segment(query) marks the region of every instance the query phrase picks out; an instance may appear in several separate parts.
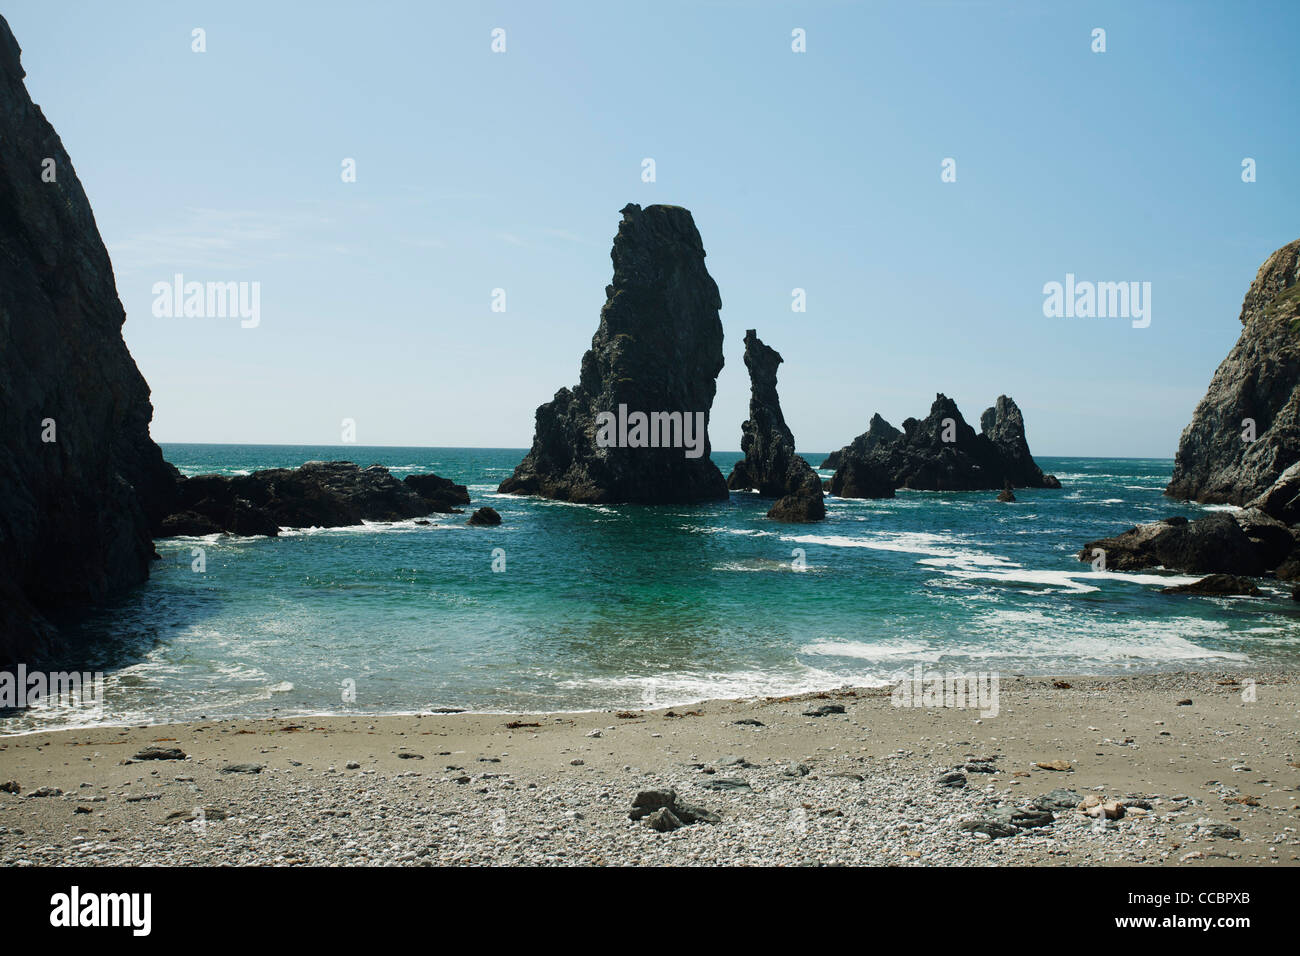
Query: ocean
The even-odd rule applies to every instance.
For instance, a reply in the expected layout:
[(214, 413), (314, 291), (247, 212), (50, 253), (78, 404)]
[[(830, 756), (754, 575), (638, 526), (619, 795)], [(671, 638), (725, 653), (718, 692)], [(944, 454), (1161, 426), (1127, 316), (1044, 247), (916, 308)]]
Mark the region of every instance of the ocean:
[[(1300, 653), (1300, 608), (1281, 586), (1265, 585), (1267, 599), (1220, 599), (1159, 594), (1160, 587), (1194, 578), (1152, 573), (1096, 573), (1073, 557), (1084, 542), (1142, 522), (1204, 509), (1162, 497), (1170, 460), (1039, 458), (1040, 466), (1062, 479), (1062, 490), (1017, 490), (1018, 503), (998, 504), (993, 493), (900, 492), (894, 500), (827, 500), (828, 519), (813, 525), (780, 525), (764, 518), (769, 503), (747, 494), (699, 506), (590, 506), (497, 495), (495, 488), (524, 454), (524, 449), (264, 446), (165, 444), (163, 454), (186, 474), (233, 474), (327, 458), (386, 465), (397, 477), (429, 470), (469, 486), (474, 508), (488, 503), (503, 515), (500, 528), (467, 527), (464, 515), (436, 516), (428, 527), (409, 521), (284, 532), (279, 539), (214, 537), (160, 540), (151, 580), (110, 605), (65, 623), (73, 637), (60, 668), (105, 674), (103, 710), (40, 708), (0, 717), (0, 733), (68, 725), (332, 712), (389, 713), (444, 707), (501, 712), (674, 706), (711, 697), (779, 695), (840, 685), (883, 685), (918, 665), (940, 673), (1059, 674), (1174, 669), (1246, 670), (1295, 661)], [(741, 453), (712, 453), (726, 475)]]

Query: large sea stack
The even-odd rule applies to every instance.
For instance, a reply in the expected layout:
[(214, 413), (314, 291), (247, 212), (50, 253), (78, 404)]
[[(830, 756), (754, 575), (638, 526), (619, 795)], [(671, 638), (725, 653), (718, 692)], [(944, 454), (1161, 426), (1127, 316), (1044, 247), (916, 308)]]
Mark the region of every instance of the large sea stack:
[(1217, 370), (1180, 441), (1168, 495), (1200, 502), (1243, 504), (1267, 491), (1289, 466), (1300, 460), (1300, 284), (1300, 239), (1275, 251), (1261, 266), (1243, 301), (1240, 318), (1243, 327), (1240, 337)]
[(736, 464), (726, 483), (731, 490), (756, 490), (761, 496), (779, 499), (767, 515), (773, 519), (795, 521), (816, 521), (825, 517), (821, 480), (806, 460), (796, 454), (793, 434), (784, 420), (777, 391), (777, 370), (783, 359), (779, 353), (762, 342), (753, 329), (747, 330), (744, 342), (744, 361), (751, 377), (751, 394), (748, 419), (743, 423), (741, 445), (745, 458)]
[(151, 394), (122, 340), (125, 313), (118, 297), (111, 264), (85, 194), (61, 141), (26, 91), (19, 47), (4, 19), (0, 17), (0, 663), (28, 661), (49, 650), (54, 633), (41, 610), (99, 601), (147, 578), (153, 550), (151, 530), (169, 509), (175, 472), (150, 438)]
[(1057, 478), (1044, 474), (1031, 456), (1025, 436), (1023, 416), (1013, 400), (1003, 395), (982, 415), (979, 434), (966, 422), (954, 401), (939, 393), (926, 419), (907, 418), (901, 433), (878, 415), (874, 416), (868, 431), (828, 458), (837, 468), (830, 487), (833, 494), (845, 497), (892, 497), (894, 488), (937, 491), (998, 490), (1017, 487), (1060, 488)]
[(708, 420), (723, 359), (719, 292), (704, 263), (705, 250), (689, 210), (673, 206), (627, 204), (611, 252), (614, 270), (591, 347), (582, 358), (579, 384), (558, 390), (552, 401), (537, 408), (535, 437), (530, 451), (499, 489), (503, 493), (528, 494), (585, 503), (680, 503), (726, 498), (726, 482), (709, 457)]

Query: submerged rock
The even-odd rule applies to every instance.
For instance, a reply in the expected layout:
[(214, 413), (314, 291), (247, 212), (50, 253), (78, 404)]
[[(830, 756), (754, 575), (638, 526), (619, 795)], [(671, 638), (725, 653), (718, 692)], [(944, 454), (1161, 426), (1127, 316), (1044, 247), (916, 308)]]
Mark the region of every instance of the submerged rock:
[[(1244, 299), (1239, 318), (1243, 328), (1237, 342), (1217, 370), (1180, 441), (1172, 476), (1166, 492), (1170, 496), (1204, 502), (1244, 503), (1266, 493), (1300, 457), (1300, 309), (1300, 239), (1275, 251), (1261, 266)], [(1293, 522), (1299, 517), (1293, 510), (1285, 520)]]
[[(125, 315), (117, 293), (112, 266), (78, 175), (58, 136), (26, 90), (20, 49), (6, 21), (0, 16), (0, 664), (32, 659), (56, 649), (58, 634), (41, 611), (97, 602), (146, 580), (154, 551), (150, 532), (168, 509), (174, 472), (148, 434), (152, 413), (149, 389), (127, 349), (121, 331)], [(52, 161), (55, 178), (50, 182), (41, 174)]]
[(576, 502), (675, 503), (726, 499), (726, 482), (709, 457), (708, 421), (723, 361), (719, 290), (704, 265), (705, 250), (689, 210), (677, 206), (627, 204), (611, 252), (614, 272), (591, 348), (583, 357), (579, 384), (559, 390), (551, 401), (537, 408), (535, 437), (530, 451), (499, 489), (502, 493), (529, 494)]
[(1210, 596), (1245, 596), (1260, 597), (1263, 593), (1250, 579), (1230, 574), (1212, 574), (1197, 581), (1181, 585), (1162, 588), (1160, 593), (1171, 594), (1184, 594)]
[[(393, 521), (418, 517), (446, 509), (447, 498), (465, 489), (435, 475), (410, 476), (417, 481), (398, 481), (385, 467), (376, 464), (364, 469), (349, 461), (321, 462), (309, 462), (296, 469), (271, 469), (240, 476), (203, 475), (180, 479), (177, 485), (177, 510), (161, 522), (160, 537), (222, 533), (277, 536), (280, 528), (334, 527), (358, 525), (363, 521)], [(434, 497), (426, 499), (418, 489), (427, 489)]]
[(780, 498), (767, 516), (778, 520), (804, 522), (822, 520), (825, 515), (821, 480), (806, 460), (796, 454), (794, 438), (783, 416), (777, 391), (777, 370), (783, 359), (779, 353), (761, 341), (751, 328), (745, 335), (744, 362), (750, 373), (751, 391), (748, 419), (743, 423), (741, 445), (745, 458), (736, 464), (726, 483), (731, 490), (756, 490), (761, 496)]
[(885, 487), (936, 491), (1001, 489), (1007, 487), (1060, 488), (1054, 476), (1045, 476), (1033, 459), (1025, 439), (1023, 416), (1013, 400), (1003, 395), (981, 417), (981, 433), (965, 422), (955, 402), (939, 393), (926, 419), (906, 419), (901, 433), (876, 415), (869, 431), (828, 459), (838, 462), (831, 492), (844, 497), (883, 497), (887, 495), (857, 493)]

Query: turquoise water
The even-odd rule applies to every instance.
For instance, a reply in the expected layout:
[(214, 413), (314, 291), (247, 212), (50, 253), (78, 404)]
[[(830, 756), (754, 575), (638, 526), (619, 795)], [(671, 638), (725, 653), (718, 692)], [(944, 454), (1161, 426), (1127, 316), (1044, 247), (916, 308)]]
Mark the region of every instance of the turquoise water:
[[(498, 712), (679, 704), (712, 696), (767, 694), (885, 681), (918, 663), (947, 672), (1066, 673), (1187, 668), (1246, 669), (1295, 660), (1300, 649), (1300, 612), (1279, 587), (1265, 600), (1222, 600), (1158, 594), (1171, 578), (1153, 574), (1096, 574), (1072, 557), (1083, 542), (1142, 521), (1201, 509), (1162, 498), (1169, 460), (1039, 459), (1064, 482), (1062, 491), (1018, 491), (1019, 503), (1001, 506), (991, 493), (902, 493), (891, 501), (827, 500), (828, 521), (810, 526), (778, 525), (763, 517), (768, 504), (748, 495), (696, 507), (586, 506), (496, 495), (495, 488), (522, 456), (523, 450), (165, 445), (164, 454), (185, 473), (240, 472), (334, 457), (387, 465), (397, 476), (431, 470), (469, 485), (474, 505), (490, 504), (503, 515), (499, 528), (467, 528), (463, 516), (436, 516), (427, 528), (408, 522), (286, 533), (278, 539), (213, 537), (161, 541), (151, 581), (75, 626), (81, 648), (65, 664), (107, 673), (103, 722), (336, 711), (395, 712), (445, 706)], [(0, 721), (8, 731), (81, 719), (65, 712), (39, 712)], [(714, 460), (727, 474), (740, 453), (714, 453)], [(193, 548), (205, 549), (206, 572), (193, 571)], [(345, 681), (355, 681), (356, 702), (342, 700)], [(492, 571), (496, 548), (504, 551), (505, 571)]]

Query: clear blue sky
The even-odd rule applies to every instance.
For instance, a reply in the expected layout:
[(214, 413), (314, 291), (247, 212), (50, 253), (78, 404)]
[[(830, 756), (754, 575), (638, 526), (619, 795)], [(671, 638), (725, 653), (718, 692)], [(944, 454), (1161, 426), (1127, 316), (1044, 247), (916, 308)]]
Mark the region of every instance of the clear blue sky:
[[(1300, 235), (1300, 124), (1296, 124), (1300, 3), (1273, 3), (363, 3), (56, 3), (10, 0), (3, 11), (23, 48), (29, 89), (65, 142), (114, 260), (130, 349), (153, 389), (157, 441), (338, 443), (341, 418), (355, 418), (359, 444), (527, 446), (537, 405), (576, 379), (610, 279), (609, 247), (624, 203), (675, 203), (692, 209), (722, 294), (726, 360), (710, 430), (715, 448), (736, 449), (749, 395), (741, 339), (750, 326), (782, 353), (781, 399), (801, 449), (830, 450), (861, 432), (875, 410), (894, 422), (926, 412), (937, 390), (955, 397), (969, 421), (1005, 392), (1023, 408), (1036, 454), (1169, 456), (1215, 368), (1236, 339), (1241, 298), (1265, 256)], [(237, 320), (153, 318), (151, 287), (178, 271), (188, 280), (261, 282), (261, 326), (242, 330)], [(1082, 279), (1152, 282), (1152, 321), (1044, 318), (1042, 286), (1070, 272)], [(807, 313), (790, 311), (792, 288), (807, 289)], [(939, 181), (943, 158), (957, 160), (957, 183)], [(1242, 158), (1257, 160), (1258, 182), (1241, 182)], [(492, 28), (506, 29), (506, 53), (490, 52)], [(1106, 29), (1107, 53), (1091, 52), (1092, 28)], [(341, 182), (343, 158), (356, 158), (358, 182)], [(807, 30), (807, 53), (790, 51), (793, 28)], [(489, 309), (495, 287), (507, 289), (507, 313)], [(191, 52), (192, 28), (206, 30), (207, 53)], [(642, 158), (656, 159), (657, 182), (641, 182)]]

